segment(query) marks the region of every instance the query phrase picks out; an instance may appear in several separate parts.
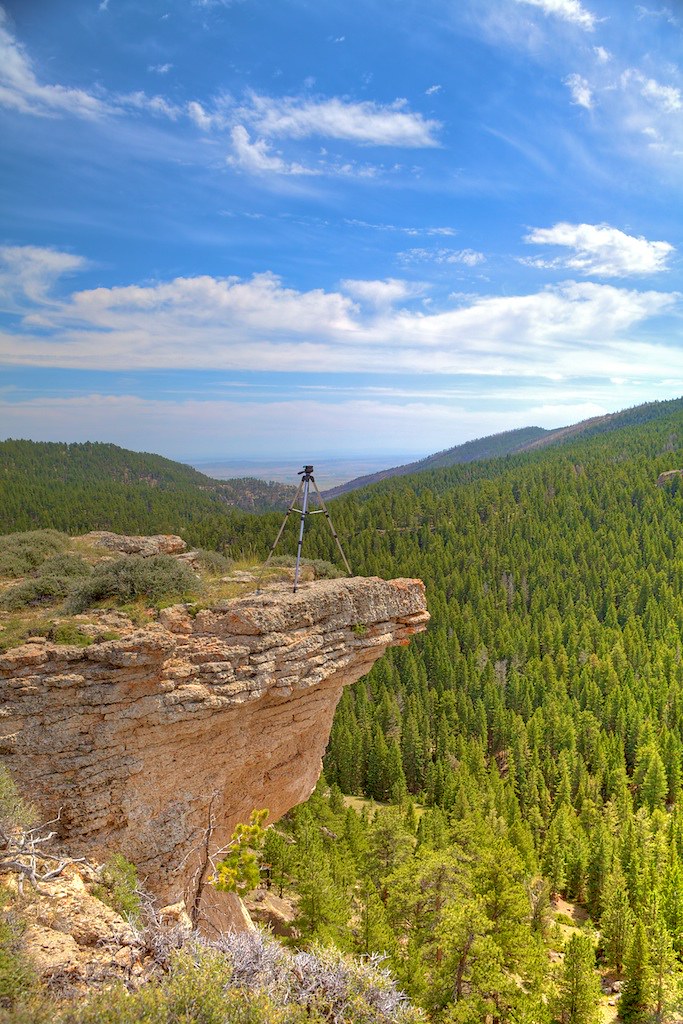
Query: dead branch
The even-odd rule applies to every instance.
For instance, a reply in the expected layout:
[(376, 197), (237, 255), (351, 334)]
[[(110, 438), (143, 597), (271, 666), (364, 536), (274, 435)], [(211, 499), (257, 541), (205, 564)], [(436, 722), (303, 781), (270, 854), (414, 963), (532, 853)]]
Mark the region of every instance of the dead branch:
[[(0, 872), (13, 872), (19, 876), (18, 886), (21, 893), (23, 880), (26, 877), (34, 888), (39, 883), (49, 881), (59, 876), (68, 865), (88, 862), (85, 858), (69, 858), (53, 854), (42, 848), (57, 836), (57, 830), (50, 830), (50, 826), (55, 825), (59, 822), (61, 815), (61, 808), (57, 817), (39, 826), (27, 829), (18, 829), (11, 832), (5, 829), (0, 830)], [(56, 866), (49, 867), (50, 862)]]

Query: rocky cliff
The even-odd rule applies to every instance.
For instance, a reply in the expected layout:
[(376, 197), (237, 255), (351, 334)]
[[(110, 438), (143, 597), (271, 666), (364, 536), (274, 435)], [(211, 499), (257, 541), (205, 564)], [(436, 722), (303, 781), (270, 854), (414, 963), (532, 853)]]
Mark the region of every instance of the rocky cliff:
[(21, 788), (49, 817), (59, 816), (60, 835), (67, 848), (101, 857), (117, 849), (135, 862), (146, 885), (165, 903), (184, 902), (207, 920), (214, 916), (204, 886), (214, 858), (227, 842), (237, 822), (247, 820), (252, 809), (268, 807), (272, 821), (309, 795), (317, 781), (335, 707), (344, 686), (362, 677), (389, 646), (408, 642), (409, 636), (424, 629), (428, 618), (421, 581), (356, 578), (308, 583), (296, 594), (280, 591), (246, 597), (192, 617), (182, 604), (161, 612), (158, 623), (143, 629), (124, 627), (119, 638), (81, 647), (56, 645), (39, 638), (0, 656), (0, 755)]

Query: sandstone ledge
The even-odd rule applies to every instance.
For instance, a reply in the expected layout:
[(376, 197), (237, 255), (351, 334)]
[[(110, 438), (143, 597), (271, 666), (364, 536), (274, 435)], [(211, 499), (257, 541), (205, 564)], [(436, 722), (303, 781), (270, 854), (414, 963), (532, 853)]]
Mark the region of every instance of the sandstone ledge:
[(33, 642), (0, 655), (0, 754), (22, 790), (50, 817), (61, 814), (61, 836), (67, 847), (101, 856), (118, 849), (135, 862), (148, 887), (166, 902), (194, 901), (201, 872), (206, 874), (205, 845), (208, 834), (211, 855), (225, 845), (237, 821), (246, 820), (253, 808), (268, 807), (273, 820), (309, 795), (317, 780), (333, 714), (343, 686), (360, 679), (389, 646), (406, 643), (411, 635), (424, 629), (428, 618), (422, 581), (355, 578), (306, 584), (298, 593), (268, 592), (233, 601), (223, 609), (203, 610), (193, 619), (182, 605), (163, 611), (157, 624), (87, 648)]

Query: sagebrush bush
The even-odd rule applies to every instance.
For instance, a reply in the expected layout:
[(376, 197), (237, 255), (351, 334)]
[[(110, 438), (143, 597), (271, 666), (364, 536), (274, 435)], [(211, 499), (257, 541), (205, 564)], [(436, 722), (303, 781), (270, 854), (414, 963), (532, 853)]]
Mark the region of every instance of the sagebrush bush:
[[(301, 558), (301, 566), (307, 566), (312, 568), (316, 579), (332, 579), (339, 578), (345, 574), (336, 566), (328, 561), (321, 559), (315, 559)], [(294, 567), (296, 563), (296, 556), (285, 555), (271, 558), (270, 565), (278, 567)]]
[(47, 529), (11, 534), (0, 536), (0, 576), (12, 578), (23, 576), (51, 557), (67, 551), (70, 545), (70, 537), (56, 530)]
[(235, 561), (216, 551), (205, 549), (196, 549), (193, 553), (195, 558), (202, 570), (211, 575), (220, 575), (229, 572)]
[(60, 554), (46, 560), (34, 570), (31, 575), (20, 583), (4, 592), (0, 598), (0, 609), (15, 611), (28, 606), (64, 599), (74, 588), (74, 583), (92, 575), (92, 568), (80, 555)]
[(230, 1024), (330, 1024), (417, 1024), (425, 1018), (409, 1004), (390, 977), (373, 962), (353, 960), (335, 949), (293, 954), (264, 933), (227, 933), (214, 943), (193, 939), (186, 948), (172, 954), (170, 969), (160, 980), (149, 982), (133, 994), (120, 985), (54, 1014), (54, 1024)]
[(79, 614), (99, 601), (111, 598), (123, 603), (133, 601), (138, 598), (144, 598), (153, 603), (169, 598), (181, 598), (196, 594), (200, 586), (199, 580), (186, 565), (166, 554), (152, 557), (130, 556), (97, 565), (91, 576), (80, 584), (72, 591), (67, 604), (68, 611)]

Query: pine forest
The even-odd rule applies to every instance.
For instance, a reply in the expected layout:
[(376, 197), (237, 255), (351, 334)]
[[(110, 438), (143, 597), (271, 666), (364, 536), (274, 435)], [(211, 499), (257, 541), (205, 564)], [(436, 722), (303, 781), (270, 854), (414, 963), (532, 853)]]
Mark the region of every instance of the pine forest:
[[(329, 508), (355, 574), (424, 579), (432, 621), (425, 636), (384, 656), (368, 676), (342, 694), (316, 794), (266, 832), (260, 873), (272, 891), (297, 897), (294, 945), (320, 943), (358, 954), (383, 953), (398, 983), (433, 1022), (587, 1024), (604, 1020), (677, 1021), (683, 1011), (683, 479), (675, 474), (658, 485), (659, 474), (683, 467), (683, 403), (672, 403), (642, 423), (636, 410), (616, 428), (543, 450), (398, 477), (334, 500)], [(281, 521), (281, 513), (251, 515), (221, 506), (221, 499), (187, 481), (92, 479), (89, 470), (59, 483), (47, 503), (48, 471), (24, 463), (28, 449), (6, 468), (1, 484), (5, 532), (48, 526), (73, 533), (90, 529), (172, 532), (230, 555), (264, 558)], [(307, 557), (338, 560), (323, 517), (315, 517), (305, 540)]]

